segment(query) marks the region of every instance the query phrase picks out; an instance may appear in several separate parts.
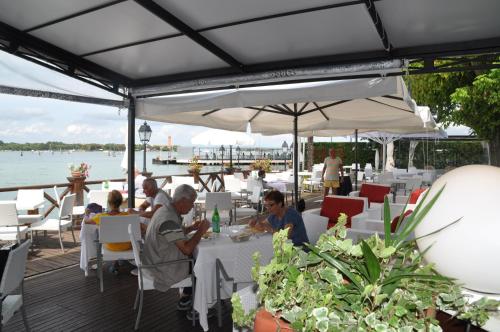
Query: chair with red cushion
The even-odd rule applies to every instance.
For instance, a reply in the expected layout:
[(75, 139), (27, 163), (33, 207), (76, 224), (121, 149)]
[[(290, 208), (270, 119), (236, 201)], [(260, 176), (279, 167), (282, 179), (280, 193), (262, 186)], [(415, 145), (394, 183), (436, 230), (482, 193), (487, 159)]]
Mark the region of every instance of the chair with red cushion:
[(361, 187), (360, 191), (359, 192), (359, 197), (367, 197), (369, 202), (370, 207), (372, 203), (383, 203), (384, 201), (384, 197), (391, 192), (391, 187), (387, 185), (374, 184), (368, 183), (364, 183)]
[(413, 190), (410, 195), (409, 204), (416, 204), (418, 199), (419, 199), (420, 195), (421, 195), (428, 189), (426, 188), (419, 188), (414, 190)]
[(351, 228), (351, 218), (367, 210), (367, 199), (360, 197), (353, 197), (337, 196), (326, 196), (321, 206), (320, 215), (329, 218), (328, 229), (336, 224), (341, 213), (345, 213), (348, 217), (346, 227)]

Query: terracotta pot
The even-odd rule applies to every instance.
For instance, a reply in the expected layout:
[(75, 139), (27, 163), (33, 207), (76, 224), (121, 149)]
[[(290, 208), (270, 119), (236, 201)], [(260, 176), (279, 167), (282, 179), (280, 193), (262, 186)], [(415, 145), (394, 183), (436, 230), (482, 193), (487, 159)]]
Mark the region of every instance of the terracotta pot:
[(263, 332), (282, 331), (286, 332), (287, 331), (293, 331), (293, 330), (288, 323), (278, 317), (272, 315), (264, 309), (262, 309), (257, 312), (255, 319), (254, 326), (254, 332)]
[(75, 178), (78, 177), (82, 177), (84, 176), (83, 173), (82, 173), (78, 171), (71, 171), (71, 176)]

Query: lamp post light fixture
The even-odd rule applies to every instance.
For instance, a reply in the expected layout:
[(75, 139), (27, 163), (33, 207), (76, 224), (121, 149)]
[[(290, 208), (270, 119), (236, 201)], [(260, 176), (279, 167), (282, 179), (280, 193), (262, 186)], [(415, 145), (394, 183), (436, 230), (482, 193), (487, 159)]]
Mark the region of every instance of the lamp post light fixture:
[(237, 159), (238, 169), (240, 166), (240, 157), (241, 149), (238, 145), (236, 148), (237, 155)]
[(146, 120), (140, 127), (138, 131), (140, 140), (143, 144), (143, 174), (144, 176), (147, 172), (146, 167), (146, 148), (147, 144), (150, 140), (152, 132), (151, 127), (147, 124)]
[(288, 147), (288, 144), (285, 140), (282, 145), (282, 149), (284, 154), (284, 168), (285, 172), (287, 168), (286, 162), (287, 158)]

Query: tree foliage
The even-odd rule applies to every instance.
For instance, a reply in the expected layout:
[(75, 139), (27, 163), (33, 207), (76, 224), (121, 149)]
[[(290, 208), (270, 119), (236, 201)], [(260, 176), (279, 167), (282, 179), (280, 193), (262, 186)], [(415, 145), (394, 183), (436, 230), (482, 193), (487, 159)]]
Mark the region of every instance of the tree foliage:
[(426, 105), (430, 107), (433, 114), (437, 115), (437, 120), (447, 126), (451, 124), (467, 125), (482, 139), (492, 139), (494, 134), (500, 127), (500, 79), (500, 70), (494, 69), (482, 74), (470, 71), (464, 72), (440, 73), (410, 76), (407, 80), (413, 97), (419, 105)]
[(471, 71), (417, 75), (406, 78), (413, 97), (419, 105), (426, 105), (430, 107), (433, 114), (437, 115), (437, 120), (447, 126), (451, 124), (465, 125), (471, 128), (479, 137), (490, 141), (491, 163), (500, 167), (500, 69), (493, 69), (486, 72), (479, 72)]
[(494, 69), (489, 72), (476, 77), (471, 85), (469, 85), (457, 88), (451, 95), (451, 101), (456, 104), (460, 111), (453, 112), (455, 121), (471, 127), (476, 132), (479, 137), (490, 139), (494, 138), (500, 128), (500, 69)]

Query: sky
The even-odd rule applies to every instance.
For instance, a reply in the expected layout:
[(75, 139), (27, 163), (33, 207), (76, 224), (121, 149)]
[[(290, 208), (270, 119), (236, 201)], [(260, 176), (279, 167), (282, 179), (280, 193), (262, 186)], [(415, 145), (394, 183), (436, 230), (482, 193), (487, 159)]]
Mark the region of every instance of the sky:
[[(67, 143), (125, 143), (125, 136), (127, 125), (127, 110), (104, 106), (63, 101), (51, 99), (28, 97), (0, 94), (0, 112), (1, 116), (0, 139), (5, 142), (15, 142), (19, 143), (34, 142), (61, 141)], [(80, 81), (4, 52), (0, 50), (0, 85), (74, 94), (119, 100), (121, 97)], [(166, 145), (169, 135), (173, 137), (173, 144), (184, 146), (191, 146), (191, 137), (209, 128), (154, 122), (149, 122), (153, 132), (150, 143)], [(284, 140), (290, 145), (292, 141), (292, 135), (263, 136), (259, 134), (253, 134), (256, 146), (269, 147), (280, 147)], [(467, 128), (459, 127), (448, 130), (448, 134), (465, 135), (469, 132)], [(331, 138), (315, 138), (315, 141), (331, 141)], [(350, 141), (345, 138), (335, 138), (334, 141)], [(142, 120), (136, 120), (136, 129), (140, 126)], [(135, 142), (139, 142), (137, 134)]]

